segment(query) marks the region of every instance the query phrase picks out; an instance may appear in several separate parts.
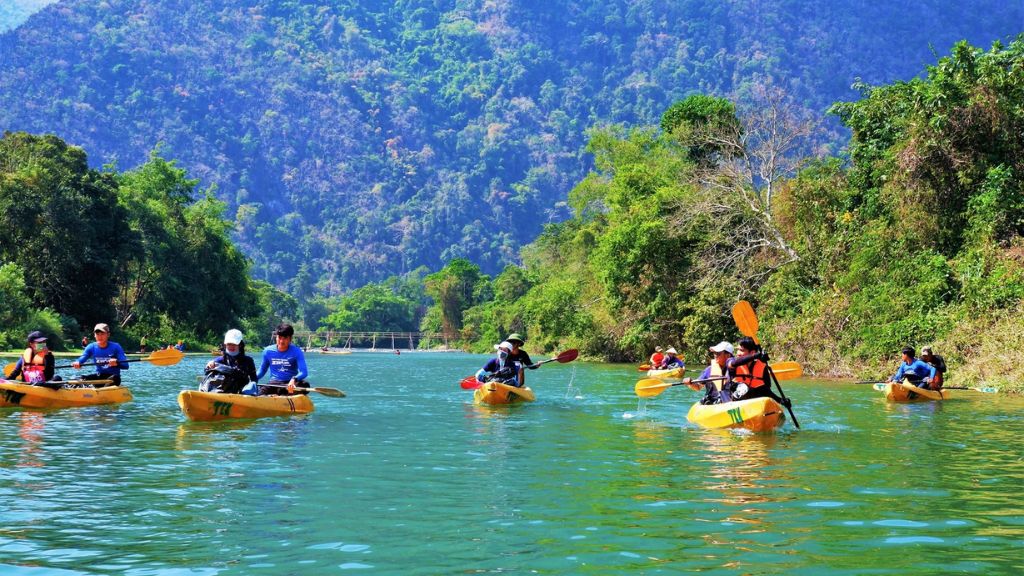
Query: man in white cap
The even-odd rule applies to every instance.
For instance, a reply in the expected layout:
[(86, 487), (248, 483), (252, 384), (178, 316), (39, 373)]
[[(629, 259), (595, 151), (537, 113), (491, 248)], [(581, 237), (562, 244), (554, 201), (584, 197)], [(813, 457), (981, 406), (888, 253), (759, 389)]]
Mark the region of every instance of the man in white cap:
[(110, 332), (109, 326), (104, 323), (98, 323), (94, 328), (93, 333), (96, 341), (88, 345), (80, 357), (71, 365), (76, 369), (80, 369), (81, 365), (91, 359), (96, 363), (97, 372), (94, 374), (82, 376), (82, 380), (111, 380), (114, 386), (121, 385), (121, 371), (129, 369), (128, 360), (122, 347), (117, 343), (109, 340)]
[[(701, 400), (701, 404), (710, 404), (729, 401), (727, 393), (722, 391), (724, 382), (728, 380), (730, 364), (734, 354), (734, 346), (725, 340), (708, 349), (714, 354), (714, 358), (700, 376), (699, 380), (708, 380), (704, 383), (705, 391), (705, 397)], [(699, 389), (697, 384), (692, 384), (692, 378), (684, 378), (684, 384), (694, 389)]]
[(209, 362), (206, 367), (206, 375), (200, 389), (206, 391), (217, 391), (225, 393), (241, 393), (246, 385), (257, 380), (257, 374), (254, 359), (245, 354), (244, 334), (240, 330), (231, 329), (225, 333), (223, 341), (223, 354), (218, 358)]
[(485, 382), (496, 379), (508, 384), (519, 387), (521, 385), (518, 378), (518, 375), (521, 369), (518, 362), (513, 361), (510, 356), (514, 347), (509, 341), (504, 341), (495, 346), (496, 354), (495, 358), (490, 359), (476, 374), (476, 379), (480, 382)]

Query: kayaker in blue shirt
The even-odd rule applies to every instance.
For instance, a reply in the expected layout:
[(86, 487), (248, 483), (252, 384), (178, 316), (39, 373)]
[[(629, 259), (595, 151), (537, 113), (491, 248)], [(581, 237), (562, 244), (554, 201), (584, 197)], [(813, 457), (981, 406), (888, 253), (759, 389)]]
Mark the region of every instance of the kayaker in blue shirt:
[(106, 323), (99, 323), (94, 328), (94, 335), (96, 342), (90, 343), (85, 349), (82, 354), (72, 365), (76, 369), (80, 369), (81, 365), (91, 359), (96, 362), (97, 372), (94, 374), (82, 376), (81, 380), (111, 380), (115, 386), (119, 386), (121, 382), (121, 371), (129, 369), (128, 360), (123, 349), (118, 343), (109, 341), (110, 328)]
[(513, 360), (511, 356), (513, 348), (513, 346), (509, 341), (504, 341), (495, 346), (496, 352), (496, 356), (488, 361), (476, 374), (476, 379), (480, 382), (486, 382), (495, 380), (518, 387), (522, 385), (519, 380), (519, 376), (522, 371), (521, 364)]
[(678, 368), (685, 369), (685, 361), (677, 355), (677, 351), (673, 347), (669, 347), (665, 352), (665, 354), (661, 363), (657, 369), (665, 370)]
[(275, 331), (276, 343), (264, 348), (261, 365), (256, 376), (257, 380), (263, 377), (269, 369), (271, 379), (267, 384), (258, 386), (259, 395), (274, 395), (295, 394), (296, 387), (308, 389), (309, 385), (305, 380), (308, 374), (303, 351), (298, 347), (292, 344), (294, 329), (290, 324), (280, 324)]
[(900, 382), (905, 378), (909, 380), (914, 385), (921, 388), (929, 388), (929, 385), (936, 374), (936, 368), (920, 359), (915, 358), (915, 348), (908, 346), (902, 349), (902, 362), (895, 375), (889, 379), (893, 382)]

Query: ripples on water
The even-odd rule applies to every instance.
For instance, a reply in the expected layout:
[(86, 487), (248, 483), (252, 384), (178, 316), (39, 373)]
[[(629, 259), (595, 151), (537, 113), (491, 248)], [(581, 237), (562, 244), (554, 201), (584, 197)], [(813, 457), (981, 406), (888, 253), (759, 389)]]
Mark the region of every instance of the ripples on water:
[(344, 388), (348, 399), (316, 398), (316, 413), (305, 417), (214, 423), (186, 423), (174, 404), (177, 390), (191, 386), (204, 359), (191, 358), (172, 368), (138, 367), (129, 372), (136, 400), (125, 405), (44, 412), (0, 409), (0, 497), (0, 574), (316, 574), (346, 572), (409, 574), (491, 572), (672, 574), (677, 572), (851, 574), (1021, 573), (1024, 525), (1021, 402), (967, 392), (946, 404), (889, 405), (868, 387), (822, 383), (786, 383), (803, 429), (762, 435), (694, 429), (684, 419), (695, 394), (677, 387), (639, 405), (632, 391), (637, 376), (631, 367), (584, 364), (548, 365), (527, 375), (540, 400), (534, 404), (495, 409), (476, 407), (456, 383), (483, 363), (483, 357), (457, 354), (358, 354), (309, 358), (316, 384)]

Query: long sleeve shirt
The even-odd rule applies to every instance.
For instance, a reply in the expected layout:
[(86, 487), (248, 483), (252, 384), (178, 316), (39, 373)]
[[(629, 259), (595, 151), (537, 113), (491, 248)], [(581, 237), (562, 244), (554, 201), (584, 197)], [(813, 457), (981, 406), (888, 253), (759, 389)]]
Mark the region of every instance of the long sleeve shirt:
[(897, 382), (902, 381), (904, 377), (908, 378), (912, 381), (919, 381), (926, 377), (934, 378), (936, 373), (935, 367), (928, 364), (920, 359), (914, 359), (912, 363), (903, 362), (891, 380)]
[(286, 382), (294, 378), (298, 381), (304, 380), (309, 376), (302, 350), (292, 343), (284, 352), (279, 351), (276, 344), (272, 344), (264, 349), (260, 368), (256, 376), (257, 380), (263, 377), (269, 369), (272, 381)]
[[(91, 359), (97, 363), (97, 374), (104, 376), (120, 376), (121, 370), (128, 370), (130, 366), (127, 358), (122, 348), (118, 343), (108, 341), (106, 348), (102, 347), (96, 342), (90, 343), (85, 349), (82, 354), (76, 361), (81, 364), (87, 363)], [(119, 362), (117, 366), (110, 366), (106, 363), (111, 359), (115, 359)]]

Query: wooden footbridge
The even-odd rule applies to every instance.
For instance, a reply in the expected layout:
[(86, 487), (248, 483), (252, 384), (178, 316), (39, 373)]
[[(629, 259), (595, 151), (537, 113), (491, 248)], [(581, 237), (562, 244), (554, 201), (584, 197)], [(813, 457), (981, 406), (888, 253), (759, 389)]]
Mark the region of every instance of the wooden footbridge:
[(307, 349), (327, 348), (332, 349), (377, 351), (384, 350), (449, 349), (449, 340), (447, 336), (441, 333), (411, 332), (377, 332), (355, 331), (336, 331), (316, 332), (304, 331), (295, 333), (293, 340), (295, 344)]

